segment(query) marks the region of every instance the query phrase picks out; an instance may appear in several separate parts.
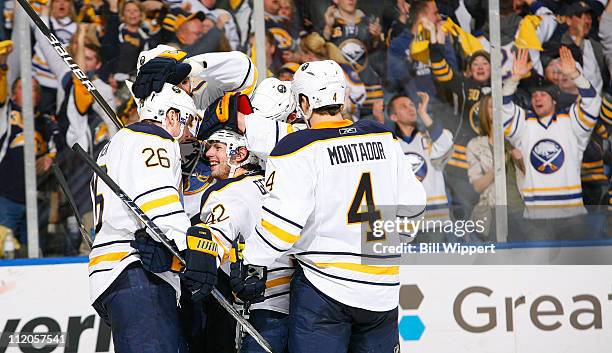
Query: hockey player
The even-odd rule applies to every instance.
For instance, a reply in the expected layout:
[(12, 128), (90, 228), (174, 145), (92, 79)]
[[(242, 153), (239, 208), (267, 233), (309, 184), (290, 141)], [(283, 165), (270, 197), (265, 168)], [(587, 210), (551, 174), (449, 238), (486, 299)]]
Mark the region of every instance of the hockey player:
[[(411, 165), (415, 176), (422, 182), (427, 194), (427, 210), (424, 215), (426, 219), (438, 219), (443, 221), (450, 219), (449, 206), (442, 170), (453, 148), (453, 136), (451, 132), (442, 128), (442, 124), (438, 120), (434, 121), (427, 111), (430, 96), (424, 92), (416, 92), (421, 99), (417, 109), (409, 97), (400, 95), (396, 96), (389, 101), (388, 108), (388, 114), (390, 119), (395, 122), (395, 133), (400, 139), (400, 144)], [(428, 242), (445, 240), (440, 232), (425, 234), (416, 241)], [(426, 131), (420, 131), (417, 126), (417, 113), (426, 129)]]
[[(504, 82), (503, 92), (504, 96), (503, 115), (504, 134), (514, 146), (520, 150), (524, 156), (528, 155), (522, 193), (526, 208), (526, 216), (535, 229), (528, 235), (533, 239), (538, 238), (579, 237), (585, 227), (579, 216), (587, 211), (583, 208), (580, 174), (582, 157), (593, 128), (596, 123), (601, 104), (601, 98), (590, 83), (578, 69), (569, 49), (561, 46), (560, 52), (562, 72), (573, 80), (579, 91), (579, 99), (565, 111), (556, 110), (558, 95), (552, 86), (535, 87), (531, 96), (532, 111), (527, 111), (512, 102), (513, 96), (522, 77), (530, 72), (531, 66), (527, 51), (523, 49), (519, 50), (513, 65), (512, 77)], [(555, 226), (562, 226), (546, 234), (547, 218), (555, 218)]]
[[(228, 277), (230, 274), (229, 258), (232, 244), (245, 235), (248, 237), (260, 218), (261, 204), (268, 192), (265, 186), (264, 174), (259, 165), (258, 159), (248, 151), (244, 137), (233, 131), (222, 129), (212, 134), (207, 143), (208, 148), (206, 154), (210, 162), (215, 183), (206, 190), (202, 198), (201, 220), (211, 229), (214, 239), (220, 246), (221, 268)], [(274, 352), (285, 352), (287, 347), (287, 326), (289, 307), (289, 285), (293, 271), (292, 261), (287, 257), (282, 257), (268, 268), (265, 296), (263, 302), (252, 305), (249, 319), (254, 326), (270, 343)], [(249, 335), (244, 341), (241, 352), (263, 352), (261, 348)], [(243, 291), (236, 293), (238, 298), (245, 300), (251, 299), (250, 294)]]
[(341, 67), (331, 60), (303, 63), (292, 81), (292, 90), (298, 102), (298, 111), (310, 128), (290, 134), (280, 141), (269, 156), (266, 166), (266, 183), (271, 194), (264, 199), (260, 221), (247, 239), (243, 256), (248, 265), (269, 266), (286, 253), (293, 253), (300, 266), (292, 278), (289, 329), (289, 352), (394, 352), (398, 347), (397, 311), (399, 291), (399, 267), (391, 264), (377, 265), (362, 264), (363, 256), (361, 245), (372, 234), (362, 235), (362, 224), (373, 222), (381, 217), (379, 205), (393, 205), (389, 211), (401, 217), (415, 217), (423, 212), (426, 199), (423, 187), (414, 176), (411, 167), (393, 134), (381, 125), (367, 120), (354, 123), (341, 117), (345, 97), (346, 83)]
[(293, 131), (305, 129), (306, 125), (302, 123), (291, 124), (296, 121), (297, 117), (295, 113), (296, 105), (295, 98), (291, 90), (290, 84), (279, 80), (275, 78), (265, 78), (257, 87), (253, 95), (252, 102), (254, 113), (247, 116), (238, 116), (237, 129), (246, 135), (248, 149), (264, 162), (266, 161), (269, 154), (277, 143), (284, 137)]
[[(170, 252), (160, 243), (148, 236), (142, 225), (106, 185), (95, 177), (92, 183), (92, 196), (95, 202), (96, 236), (89, 260), (90, 297), (95, 309), (111, 328), (116, 352), (181, 352), (184, 344), (178, 317), (177, 303), (180, 292), (178, 269)], [(181, 177), (179, 147), (176, 139), (181, 136), (187, 120), (197, 113), (191, 97), (175, 86), (166, 83), (159, 93), (153, 93), (147, 98), (137, 102), (140, 121), (119, 131), (99, 155), (98, 162), (109, 175), (160, 228), (178, 250), (184, 252), (186, 267), (180, 274), (181, 280), (193, 295), (193, 301), (200, 300), (210, 292), (216, 280), (216, 246), (207, 230), (191, 226), (180, 201), (180, 187)]]

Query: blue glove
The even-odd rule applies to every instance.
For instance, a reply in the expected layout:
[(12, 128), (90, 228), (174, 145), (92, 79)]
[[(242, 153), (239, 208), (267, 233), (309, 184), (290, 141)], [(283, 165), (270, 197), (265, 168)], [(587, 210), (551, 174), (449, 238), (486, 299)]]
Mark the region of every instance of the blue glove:
[(172, 269), (173, 255), (163, 244), (152, 239), (147, 233), (145, 228), (135, 231), (135, 240), (130, 241), (130, 244), (133, 248), (138, 250), (142, 264), (144, 269), (150, 272), (157, 273), (165, 272)]
[(153, 91), (159, 93), (162, 89), (165, 83), (169, 83), (175, 85), (179, 85), (189, 74), (191, 70), (191, 66), (187, 64), (168, 57), (156, 57), (141, 66), (132, 88), (133, 93), (136, 98), (146, 99)]
[(267, 274), (266, 267), (253, 266), (249, 265), (245, 265), (241, 257), (241, 254), (238, 249), (238, 243), (234, 241), (231, 258), (230, 271), (230, 285), (236, 297), (243, 301), (243, 302), (252, 304), (264, 301), (264, 292), (266, 288)]
[(180, 275), (181, 279), (186, 287), (193, 293), (191, 298), (193, 302), (197, 302), (205, 298), (212, 290), (216, 284), (217, 278), (217, 265), (216, 261), (218, 253), (218, 245), (212, 239), (212, 235), (210, 229), (202, 224), (191, 227), (187, 229), (187, 249), (185, 252), (185, 270)]
[(207, 139), (213, 133), (223, 127), (227, 128), (242, 134), (238, 129), (238, 112), (246, 115), (251, 114), (253, 110), (250, 100), (246, 95), (235, 92), (228, 92), (213, 102), (206, 110), (199, 130), (197, 135), (197, 139), (202, 141)]

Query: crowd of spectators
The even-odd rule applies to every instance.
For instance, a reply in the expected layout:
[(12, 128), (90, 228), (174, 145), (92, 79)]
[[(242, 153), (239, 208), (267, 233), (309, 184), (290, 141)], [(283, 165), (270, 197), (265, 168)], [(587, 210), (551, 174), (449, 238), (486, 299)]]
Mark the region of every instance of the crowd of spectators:
[[(125, 81), (135, 77), (139, 52), (166, 43), (194, 55), (210, 52), (238, 50), (251, 56), (266, 55), (267, 75), (289, 81), (301, 62), (333, 58), (344, 68), (348, 86), (344, 115), (354, 120), (373, 119), (388, 125), (399, 137), (417, 175), (428, 187), (428, 215), (437, 219), (486, 220), (485, 230), (454, 241), (494, 241), (496, 205), (493, 148), (493, 120), (501, 118), (504, 126), (507, 206), (510, 228), (508, 240), (536, 240), (606, 238), (611, 232), (605, 227), (612, 207), (610, 181), (612, 161), (609, 133), (612, 122), (612, 2), (604, 0), (500, 0), (502, 67), (491, 67), (487, 0), (375, 0), (264, 0), (266, 36), (265, 53), (255, 52), (253, 0), (30, 0), (33, 7), (127, 125), (139, 118)], [(92, 175), (66, 147), (78, 142), (94, 156), (117, 130), (36, 28), (32, 26), (32, 58), (40, 244), (44, 255), (74, 255), (85, 252), (70, 211), (49, 170), (53, 161), (63, 169), (88, 229), (93, 223), (88, 183)], [(26, 243), (25, 197), (19, 54), (5, 42), (0, 42), (0, 100), (5, 110), (0, 127), (0, 248), (10, 232), (22, 245)], [(19, 32), (14, 30), (16, 1), (0, 1), (0, 40), (19, 42)], [(492, 117), (491, 70), (499, 70), (503, 78), (504, 105), (499, 117)]]

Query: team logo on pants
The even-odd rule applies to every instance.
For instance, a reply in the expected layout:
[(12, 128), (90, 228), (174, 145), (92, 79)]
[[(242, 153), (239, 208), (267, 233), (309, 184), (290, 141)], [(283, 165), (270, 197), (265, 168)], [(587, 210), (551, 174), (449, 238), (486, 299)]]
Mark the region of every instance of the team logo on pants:
[(420, 155), (416, 153), (412, 152), (408, 152), (404, 154), (406, 155), (412, 167), (413, 172), (419, 181), (421, 181), (427, 176), (428, 168), (425, 159)]
[(544, 139), (537, 142), (532, 149), (530, 156), (530, 161), (533, 167), (539, 172), (545, 174), (549, 174), (554, 173), (561, 168), (564, 162), (564, 152), (560, 144), (550, 139)]

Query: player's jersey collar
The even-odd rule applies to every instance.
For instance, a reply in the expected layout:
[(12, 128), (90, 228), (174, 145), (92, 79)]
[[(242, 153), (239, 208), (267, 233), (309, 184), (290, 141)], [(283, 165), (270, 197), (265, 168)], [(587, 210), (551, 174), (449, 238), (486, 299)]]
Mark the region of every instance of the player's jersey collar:
[(311, 129), (316, 129), (335, 128), (340, 128), (349, 126), (353, 124), (352, 120), (344, 119), (342, 120), (324, 121), (313, 125), (312, 124)]

